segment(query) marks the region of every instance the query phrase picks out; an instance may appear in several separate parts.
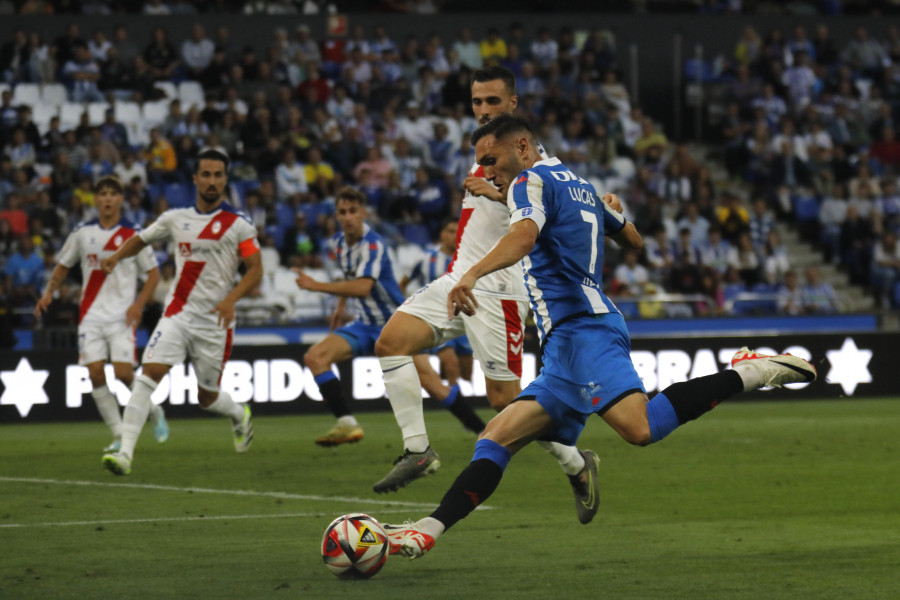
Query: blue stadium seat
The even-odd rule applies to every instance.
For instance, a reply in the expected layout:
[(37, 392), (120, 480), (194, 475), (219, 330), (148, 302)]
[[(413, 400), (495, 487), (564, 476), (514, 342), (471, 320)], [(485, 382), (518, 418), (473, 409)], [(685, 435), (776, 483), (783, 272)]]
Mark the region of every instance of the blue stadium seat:
[(181, 208), (190, 206), (192, 203), (191, 187), (185, 184), (175, 183), (165, 184), (165, 189), (164, 194), (171, 208)]
[(422, 224), (407, 224), (401, 226), (400, 229), (404, 237), (407, 241), (424, 247), (431, 243), (431, 237), (426, 226)]
[(795, 219), (798, 221), (817, 221), (819, 217), (820, 205), (815, 197), (801, 197), (793, 196)]

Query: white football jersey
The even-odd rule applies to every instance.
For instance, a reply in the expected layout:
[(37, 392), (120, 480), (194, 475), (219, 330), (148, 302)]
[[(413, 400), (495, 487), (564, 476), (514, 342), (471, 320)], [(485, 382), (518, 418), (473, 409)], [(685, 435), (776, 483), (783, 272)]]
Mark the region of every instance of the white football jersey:
[(100, 226), (97, 218), (82, 223), (69, 235), (58, 256), (59, 263), (69, 269), (80, 263), (83, 279), (79, 316), (79, 323), (106, 323), (124, 321), (127, 310), (135, 300), (138, 275), (158, 267), (151, 248), (144, 248), (138, 255), (121, 261), (109, 276), (100, 269), (100, 261), (110, 256), (127, 240), (140, 231), (140, 227), (123, 218), (108, 230)]
[[(457, 279), (489, 253), (500, 239), (508, 232), (510, 222), (509, 209), (505, 203), (492, 201), (483, 196), (475, 196), (466, 191), (462, 204), (462, 208), (458, 226), (456, 251), (447, 272), (452, 278)], [(521, 264), (516, 264), (480, 278), (476, 284), (475, 289), (517, 299), (527, 299), (522, 268)], [(476, 163), (470, 170), (471, 175), (484, 178), (484, 169)]]
[(198, 326), (217, 327), (218, 313), (212, 312), (232, 289), (241, 259), (259, 252), (256, 229), (245, 216), (223, 202), (218, 209), (209, 213), (201, 213), (194, 207), (168, 210), (140, 234), (142, 240), (149, 244), (172, 240), (174, 244), (176, 265), (175, 281), (166, 297), (164, 316)]

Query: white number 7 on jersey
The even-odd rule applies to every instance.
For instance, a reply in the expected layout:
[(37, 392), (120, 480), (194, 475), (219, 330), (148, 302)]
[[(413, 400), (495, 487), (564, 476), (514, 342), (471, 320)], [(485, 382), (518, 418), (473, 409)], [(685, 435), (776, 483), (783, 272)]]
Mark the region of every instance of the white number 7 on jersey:
[(595, 213), (585, 210), (581, 210), (581, 215), (584, 221), (591, 224), (591, 250), (589, 270), (590, 274), (594, 274), (595, 270), (597, 255), (598, 220)]

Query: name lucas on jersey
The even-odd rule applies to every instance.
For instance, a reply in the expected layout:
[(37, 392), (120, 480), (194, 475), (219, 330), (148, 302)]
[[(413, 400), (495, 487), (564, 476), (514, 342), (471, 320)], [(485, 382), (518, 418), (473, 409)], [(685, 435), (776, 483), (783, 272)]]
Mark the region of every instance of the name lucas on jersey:
[[(568, 185), (567, 189), (570, 196), (574, 201), (594, 207), (596, 206), (596, 200), (591, 192), (587, 189), (569, 186)], [(551, 175), (557, 180), (561, 182), (565, 182), (576, 181), (586, 186), (590, 186), (589, 182), (578, 176), (568, 170), (563, 171), (551, 171)]]

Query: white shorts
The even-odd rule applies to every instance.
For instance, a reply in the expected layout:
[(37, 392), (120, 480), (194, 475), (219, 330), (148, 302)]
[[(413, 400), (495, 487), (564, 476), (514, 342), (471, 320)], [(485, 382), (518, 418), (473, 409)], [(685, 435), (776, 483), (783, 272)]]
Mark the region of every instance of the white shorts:
[(233, 329), (207, 328), (186, 325), (171, 318), (163, 317), (159, 321), (149, 339), (142, 357), (142, 364), (158, 363), (172, 366), (184, 362), (186, 358), (190, 358), (196, 374), (199, 387), (209, 391), (217, 391), (224, 366), (230, 355), (233, 341)]
[(127, 326), (123, 320), (109, 323), (84, 323), (79, 325), (78, 332), (79, 365), (88, 365), (99, 361), (102, 362), (136, 364), (135, 329)]
[(475, 357), (479, 362), (485, 377), (497, 381), (510, 381), (520, 379), (522, 371), (522, 354), (524, 338), (524, 325), (528, 311), (528, 302), (474, 290), (478, 305), (474, 316), (459, 315), (448, 320), (447, 309), (447, 299), (450, 291), (457, 282), (444, 274), (411, 296), (397, 310), (423, 319), (434, 331), (435, 347), (462, 335), (467, 335)]

